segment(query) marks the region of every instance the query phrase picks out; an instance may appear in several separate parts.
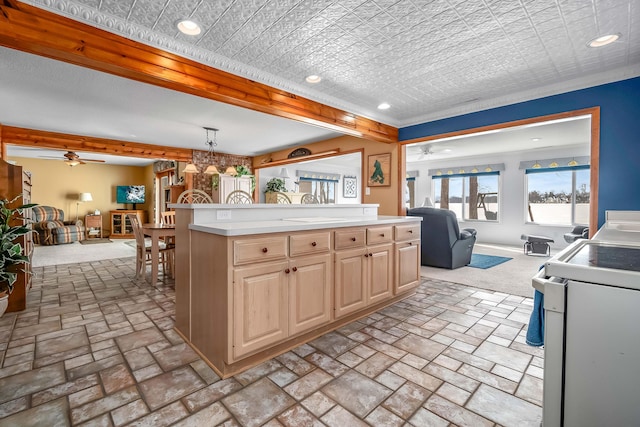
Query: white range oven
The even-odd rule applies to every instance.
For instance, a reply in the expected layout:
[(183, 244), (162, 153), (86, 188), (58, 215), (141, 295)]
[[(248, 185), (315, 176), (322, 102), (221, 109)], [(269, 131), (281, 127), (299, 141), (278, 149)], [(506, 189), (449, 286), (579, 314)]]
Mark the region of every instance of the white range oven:
[(544, 294), (545, 323), (544, 328), (544, 358), (543, 427), (565, 427), (640, 426), (640, 212), (622, 211), (608, 211), (606, 223), (591, 240), (580, 239), (550, 259), (532, 280), (533, 286)]

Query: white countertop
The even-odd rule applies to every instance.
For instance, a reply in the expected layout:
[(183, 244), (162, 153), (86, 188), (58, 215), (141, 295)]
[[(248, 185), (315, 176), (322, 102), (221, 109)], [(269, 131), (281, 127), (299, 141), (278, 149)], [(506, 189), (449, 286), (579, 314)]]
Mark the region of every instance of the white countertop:
[(254, 221), (222, 222), (215, 222), (208, 224), (190, 224), (188, 229), (225, 236), (237, 236), (269, 233), (341, 228), (346, 227), (378, 225), (419, 222), (423, 219), (419, 217), (388, 216), (379, 216), (375, 217), (343, 218), (319, 217), (301, 217), (276, 220)]

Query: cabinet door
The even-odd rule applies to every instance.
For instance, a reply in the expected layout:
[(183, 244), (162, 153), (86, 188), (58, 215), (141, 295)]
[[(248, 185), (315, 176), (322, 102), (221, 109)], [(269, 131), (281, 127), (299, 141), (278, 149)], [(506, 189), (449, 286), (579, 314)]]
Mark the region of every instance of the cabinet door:
[(375, 303), (388, 298), (392, 295), (393, 289), (393, 244), (368, 247), (365, 256), (367, 259), (367, 280), (369, 288), (368, 297), (368, 304)]
[(331, 287), (332, 283), (331, 254), (293, 259), (289, 264), (289, 303), (290, 307), (289, 326), (289, 334), (292, 335), (306, 331), (329, 322), (331, 318)]
[(339, 251), (335, 253), (335, 317), (337, 318), (358, 310), (365, 307), (367, 303), (366, 282), (366, 277), (365, 248), (360, 248), (351, 250)]
[(251, 187), (251, 178), (246, 176), (242, 176), (244, 177), (240, 177), (236, 178), (236, 190), (241, 190), (246, 192), (250, 194), (252, 194)]
[(396, 294), (407, 291), (414, 288), (419, 284), (420, 278), (420, 240), (415, 240), (396, 244), (395, 255), (396, 287), (395, 292)]
[(235, 360), (254, 351), (258, 350), (285, 339), (288, 335), (288, 294), (287, 290), (288, 276), (285, 272), (288, 262), (275, 262), (277, 263), (259, 264), (255, 267), (234, 269), (233, 298), (233, 321), (231, 327), (233, 335), (233, 356)]
[(219, 188), (218, 193), (221, 200), (215, 201), (218, 203), (226, 203), (226, 199), (229, 194), (236, 189), (235, 186), (235, 177), (227, 175), (221, 174), (219, 176)]

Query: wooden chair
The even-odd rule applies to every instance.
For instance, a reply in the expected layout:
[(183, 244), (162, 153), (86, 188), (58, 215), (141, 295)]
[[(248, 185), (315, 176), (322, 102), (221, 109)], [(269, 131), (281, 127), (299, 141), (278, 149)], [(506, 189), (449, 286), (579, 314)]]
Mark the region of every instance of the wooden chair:
[(253, 200), (250, 194), (242, 190), (235, 190), (230, 192), (227, 197), (225, 203), (228, 204), (252, 204)]
[(136, 240), (136, 270), (135, 279), (145, 279), (146, 275), (146, 266), (154, 262), (158, 262), (162, 263), (162, 267), (163, 275), (173, 274), (173, 264), (174, 246), (163, 242), (159, 242), (159, 250), (160, 258), (157, 260), (151, 260), (151, 241), (145, 238), (138, 216), (135, 214), (127, 214), (126, 216), (130, 223)]
[(301, 204), (319, 204), (319, 202), (316, 196), (310, 193), (305, 193), (301, 198)]
[(205, 203), (213, 203), (213, 200), (210, 195), (205, 192), (201, 190), (195, 189), (184, 190), (178, 197), (177, 202), (178, 203), (198, 204)]
[(291, 200), (285, 193), (279, 192), (275, 192), (276, 199), (276, 203), (279, 204), (291, 204)]
[(175, 225), (175, 211), (163, 211), (165, 212), (161, 212), (161, 222), (164, 224), (171, 224)]
[[(161, 213), (161, 223), (164, 224), (168, 224), (175, 225), (175, 211), (164, 211), (162, 212)], [(167, 243), (173, 245), (175, 245), (175, 236), (168, 236), (162, 239)]]

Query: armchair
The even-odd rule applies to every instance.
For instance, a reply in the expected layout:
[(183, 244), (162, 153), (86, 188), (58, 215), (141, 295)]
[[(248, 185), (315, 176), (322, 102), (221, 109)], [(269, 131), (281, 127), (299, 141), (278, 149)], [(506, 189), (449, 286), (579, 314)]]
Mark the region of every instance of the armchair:
[(407, 215), (422, 217), (421, 228), (421, 265), (453, 269), (469, 264), (476, 239), (476, 229), (466, 228), (460, 231), (455, 213), (449, 210), (425, 207), (410, 208)]
[(69, 243), (84, 240), (85, 236), (85, 228), (81, 220), (73, 221), (64, 221), (64, 212), (60, 209), (48, 206), (37, 206), (32, 209), (33, 230), (37, 233), (36, 242), (42, 245), (49, 245)]
[(563, 235), (564, 239), (567, 243), (572, 243), (579, 239), (589, 239), (589, 230), (588, 226), (574, 226), (571, 232), (566, 233)]

